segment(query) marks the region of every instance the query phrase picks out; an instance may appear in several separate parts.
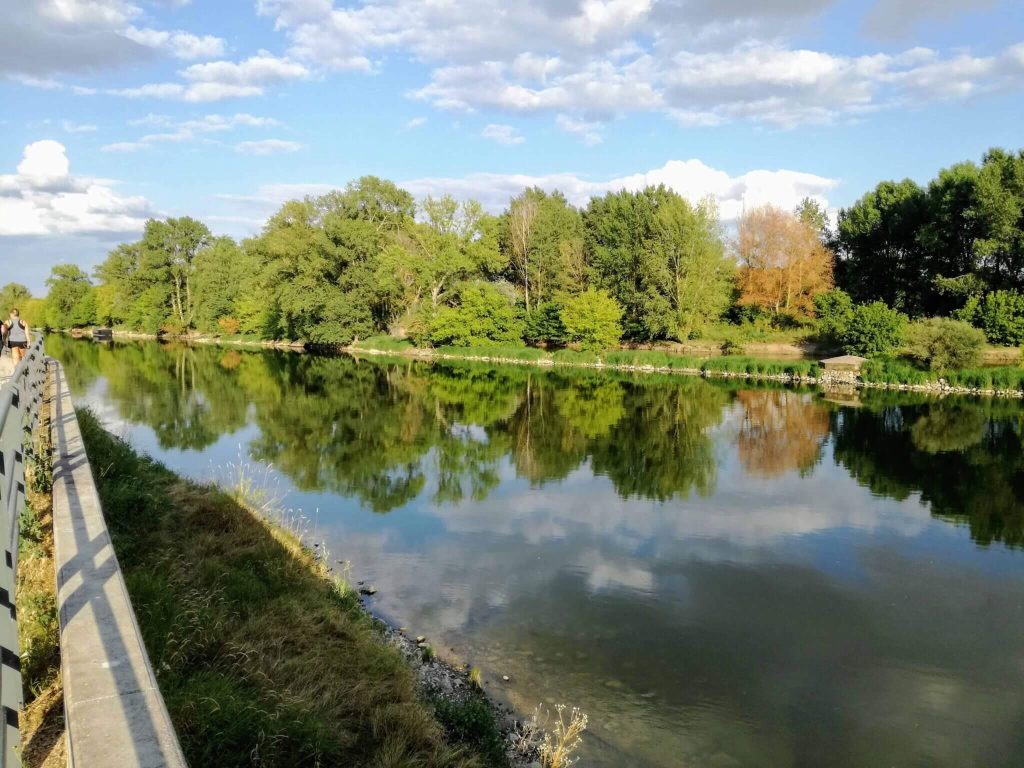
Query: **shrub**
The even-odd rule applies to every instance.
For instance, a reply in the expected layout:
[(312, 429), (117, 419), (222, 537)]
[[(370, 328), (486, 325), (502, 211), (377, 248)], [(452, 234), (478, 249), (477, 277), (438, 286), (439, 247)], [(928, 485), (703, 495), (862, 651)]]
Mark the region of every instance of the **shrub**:
[(722, 355), (729, 356), (740, 355), (744, 354), (744, 347), (739, 343), (733, 340), (726, 340), (721, 346), (720, 350)]
[(540, 305), (527, 314), (524, 335), (525, 340), (530, 343), (545, 343), (557, 345), (564, 345), (568, 339), (565, 326), (560, 318), (561, 304), (550, 302)]
[(841, 340), (847, 353), (867, 356), (887, 354), (899, 347), (902, 342), (907, 320), (907, 316), (891, 308), (880, 300), (869, 304), (859, 305), (855, 308)]
[(583, 350), (598, 350), (617, 345), (623, 332), (621, 326), (622, 309), (618, 302), (605, 291), (591, 288), (582, 293), (567, 299), (560, 313), (561, 320), (571, 341), (578, 343)]
[(819, 294), (814, 297), (817, 331), (820, 336), (828, 340), (838, 341), (844, 338), (854, 313), (854, 306), (851, 297), (843, 290), (837, 288)]
[(1002, 290), (988, 293), (982, 298), (972, 297), (958, 313), (959, 318), (981, 328), (990, 343), (1014, 346), (1024, 344), (1024, 293)]
[(221, 318), (216, 322), (222, 334), (228, 336), (234, 336), (240, 333), (241, 327), (241, 323), (237, 318), (230, 316), (221, 317)]
[(981, 331), (965, 322), (949, 318), (929, 318), (911, 323), (907, 328), (906, 337), (909, 356), (933, 370), (966, 368), (979, 363), (986, 336)]
[(441, 308), (431, 322), (429, 338), (433, 344), (465, 347), (494, 345), (498, 344), (513, 345), (521, 343), (524, 325), (517, 312), (505, 296), (493, 286), (482, 282), (465, 283), (459, 291), (459, 306)]

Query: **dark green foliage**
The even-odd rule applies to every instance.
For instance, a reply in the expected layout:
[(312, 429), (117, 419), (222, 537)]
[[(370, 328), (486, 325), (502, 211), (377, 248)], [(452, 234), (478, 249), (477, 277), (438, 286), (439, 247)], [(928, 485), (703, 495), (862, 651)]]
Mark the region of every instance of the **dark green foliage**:
[(664, 185), (635, 192), (621, 191), (592, 199), (583, 215), (587, 239), (597, 283), (614, 297), (623, 309), (622, 325), (626, 338), (641, 340), (672, 338), (684, 340), (721, 316), (728, 307), (733, 292), (732, 263), (725, 255), (716, 212), (709, 206), (694, 206)]
[(843, 290), (836, 288), (817, 295), (814, 299), (815, 313), (818, 334), (825, 339), (838, 342), (844, 338), (850, 322), (854, 313), (854, 305), (851, 297)]
[(992, 343), (1016, 346), (1024, 343), (1024, 293), (1016, 291), (993, 291), (980, 298), (976, 296), (971, 297), (958, 313), (958, 317), (975, 325), (983, 330), (987, 339)]
[(481, 695), (473, 695), (461, 702), (444, 699), (437, 699), (434, 705), (436, 714), (448, 737), (454, 744), (473, 745), (487, 761), (487, 765), (497, 768), (508, 765), (504, 741), (497, 723), (495, 715), (489, 703)]
[(868, 303), (856, 307), (848, 323), (846, 331), (841, 340), (846, 351), (851, 354), (868, 356), (888, 354), (901, 345), (907, 321), (906, 315), (879, 301)]
[(524, 337), (527, 342), (534, 344), (543, 343), (557, 346), (565, 344), (568, 340), (568, 334), (560, 316), (562, 305), (555, 302), (546, 302), (533, 309), (526, 315)]
[(848, 209), (841, 210), (834, 244), (838, 256), (836, 280), (858, 303), (879, 299), (910, 315), (950, 313), (963, 303), (965, 287), (978, 294), (978, 286), (961, 282), (970, 275), (970, 283), (980, 282), (982, 291), (1024, 287), (1024, 151), (1013, 153), (994, 148), (986, 153), (980, 166), (966, 161), (942, 170), (925, 190), (909, 180), (883, 182)]
[(981, 331), (964, 322), (947, 318), (929, 318), (911, 323), (906, 330), (907, 354), (932, 370), (941, 370), (953, 368), (966, 368), (976, 365), (980, 360), (986, 337)]

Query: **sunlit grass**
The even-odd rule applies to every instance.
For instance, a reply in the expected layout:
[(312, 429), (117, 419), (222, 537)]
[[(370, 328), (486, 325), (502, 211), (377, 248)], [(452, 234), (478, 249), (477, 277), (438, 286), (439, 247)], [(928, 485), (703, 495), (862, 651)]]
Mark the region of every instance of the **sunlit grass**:
[(414, 676), (399, 651), (384, 642), (376, 621), (362, 610), (357, 596), (330, 574), (329, 558), (317, 545), (305, 546), (296, 534), (258, 514), (252, 500), (265, 509), (274, 495), (263, 486), (255, 469), (236, 469), (232, 493), (184, 480), (104, 431), (90, 411), (78, 412), (91, 464), (106, 468), (96, 479), (113, 541), (162, 691), (190, 765), (236, 766), (348, 765), (453, 768), (490, 765), (471, 744), (451, 742), (430, 705), (420, 700)]

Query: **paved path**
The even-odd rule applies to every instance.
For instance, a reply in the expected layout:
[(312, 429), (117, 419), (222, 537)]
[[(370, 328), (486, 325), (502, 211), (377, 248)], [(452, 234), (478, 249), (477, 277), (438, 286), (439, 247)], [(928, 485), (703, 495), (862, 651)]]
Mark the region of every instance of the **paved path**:
[(73, 768), (178, 768), (186, 765), (141, 638), (122, 575), (109, 536), (62, 368), (55, 363), (52, 425), (55, 451), (53, 492), (55, 551), (69, 766)]

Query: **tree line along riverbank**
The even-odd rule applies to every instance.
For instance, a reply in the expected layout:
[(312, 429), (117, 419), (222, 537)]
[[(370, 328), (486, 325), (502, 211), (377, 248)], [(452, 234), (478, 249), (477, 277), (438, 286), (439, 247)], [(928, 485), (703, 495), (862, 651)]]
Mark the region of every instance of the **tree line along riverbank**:
[(236, 492), (183, 479), (104, 430), (90, 410), (77, 412), (91, 465), (104, 468), (95, 476), (109, 529), (158, 682), (189, 764), (222, 766), (295, 765), (467, 768), (544, 764), (542, 735), (535, 732), (523, 740), (524, 727), (509, 719), (480, 690), (478, 673), (444, 664), (425, 642), (416, 643), (367, 613), (356, 590), (336, 574), (324, 546), (306, 544), (287, 524), (268, 519), (269, 502), (247, 476), (238, 476)]
[(856, 355), (893, 355), (905, 348), (919, 366), (931, 370), (974, 367), (983, 344), (1017, 347), (1024, 341), (1024, 154), (993, 148), (978, 163), (964, 162), (941, 170), (925, 187), (909, 180), (881, 182), (832, 219), (819, 200), (806, 199), (792, 212), (768, 205), (747, 210), (737, 222), (722, 222), (712, 200), (692, 201), (663, 186), (614, 192), (575, 202), (558, 192), (527, 188), (495, 216), (476, 202), (445, 196), (420, 200), (392, 182), (367, 175), (325, 195), (286, 202), (256, 236), (240, 242), (214, 235), (204, 223), (189, 217), (148, 221), (140, 240), (119, 244), (91, 275), (72, 263), (55, 267), (41, 300), (16, 283), (0, 288), (0, 304), (22, 304), (30, 324), (60, 328), (99, 324), (147, 333), (245, 335), (268, 341), (301, 339), (313, 344), (342, 345), (381, 334), (410, 339), (418, 347), (532, 346), (598, 350), (633, 344), (709, 342), (730, 353), (754, 343), (824, 342)]

